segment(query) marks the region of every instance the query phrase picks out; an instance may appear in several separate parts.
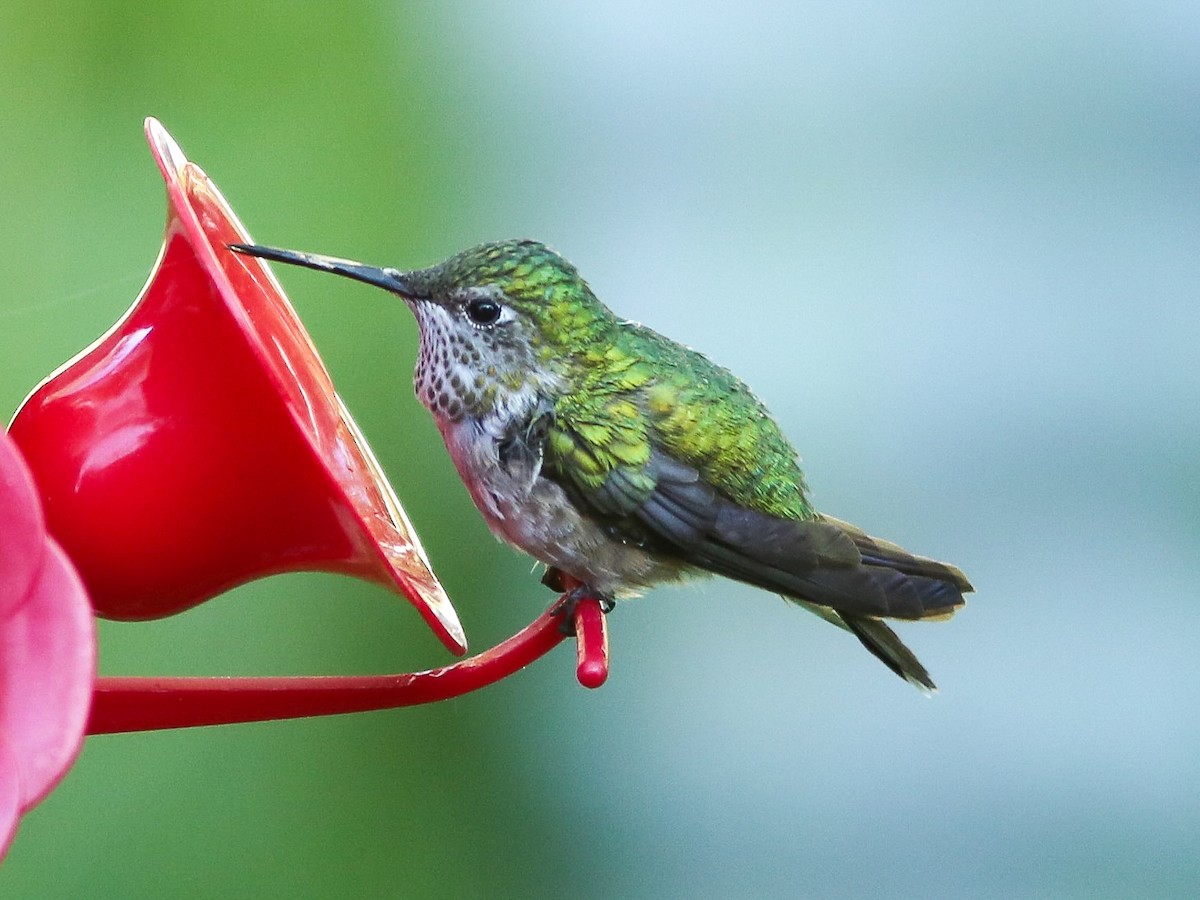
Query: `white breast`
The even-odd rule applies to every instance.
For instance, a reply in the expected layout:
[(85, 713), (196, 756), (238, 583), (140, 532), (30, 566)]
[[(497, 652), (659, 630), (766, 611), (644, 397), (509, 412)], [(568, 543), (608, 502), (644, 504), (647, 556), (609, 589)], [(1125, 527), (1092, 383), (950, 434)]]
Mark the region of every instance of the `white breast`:
[(445, 444), (465, 485), (494, 534), (544, 563), (569, 573), (602, 593), (617, 596), (634, 595), (657, 581), (678, 579), (684, 571), (678, 563), (659, 561), (640, 549), (611, 539), (602, 528), (579, 514), (562, 487), (537, 473), (516, 478), (500, 464), (498, 446), (506, 434), (494, 416), (479, 420), (439, 423)]

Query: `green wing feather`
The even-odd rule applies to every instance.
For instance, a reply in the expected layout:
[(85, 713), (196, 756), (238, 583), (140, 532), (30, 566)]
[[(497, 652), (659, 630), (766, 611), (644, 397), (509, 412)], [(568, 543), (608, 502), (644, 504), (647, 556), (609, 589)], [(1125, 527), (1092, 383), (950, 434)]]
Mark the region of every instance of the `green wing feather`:
[(635, 487), (628, 500), (645, 499), (655, 487), (652, 474), (647, 471), (652, 447), (696, 470), (702, 479), (737, 504), (782, 518), (813, 520), (818, 516), (805, 497), (805, 484), (795, 451), (762, 404), (735, 375), (704, 357), (641, 326), (622, 322), (612, 342), (579, 372), (581, 387), (555, 404), (556, 431), (552, 432), (548, 458), (559, 461), (558, 471), (572, 481), (586, 499), (607, 508), (606, 479), (614, 472), (621, 487)]

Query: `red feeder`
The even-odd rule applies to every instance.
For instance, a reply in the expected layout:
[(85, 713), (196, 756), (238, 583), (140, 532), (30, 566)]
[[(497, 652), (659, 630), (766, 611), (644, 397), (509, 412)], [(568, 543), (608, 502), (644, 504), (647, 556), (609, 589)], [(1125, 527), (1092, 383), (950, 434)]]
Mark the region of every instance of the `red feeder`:
[(249, 580), (286, 571), (319, 570), (354, 575), (395, 589), (411, 601), (449, 649), (461, 655), (467, 643), (457, 616), (366, 442), (336, 394), (321, 360), (276, 280), (261, 261), (227, 252), (226, 243), (252, 241), (216, 188), (153, 118), (146, 120), (146, 135), (167, 187), (168, 215), (163, 251), (144, 289), (129, 311), (107, 334), (36, 388), (18, 411), (9, 429), (35, 476), (50, 532), (64, 547), (80, 573), (98, 614), (115, 619), (149, 619), (177, 613)]

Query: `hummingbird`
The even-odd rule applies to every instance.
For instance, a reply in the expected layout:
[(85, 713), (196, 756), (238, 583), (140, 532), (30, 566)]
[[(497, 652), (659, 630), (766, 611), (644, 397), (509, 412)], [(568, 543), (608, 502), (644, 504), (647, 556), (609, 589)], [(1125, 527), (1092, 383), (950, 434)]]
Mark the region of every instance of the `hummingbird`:
[(575, 598), (592, 595), (607, 603), (638, 595), (655, 585), (705, 574), (719, 575), (771, 591), (848, 631), (893, 672), (927, 692), (937, 690), (930, 674), (883, 619), (938, 620), (952, 616), (973, 588), (959, 568), (916, 555), (813, 508), (797, 453), (763, 404), (740, 379), (702, 354), (609, 311), (570, 262), (541, 242), (523, 239), (484, 243), (428, 268), (405, 271), (322, 255), (249, 244), (229, 244), (235, 252), (328, 272), (382, 288), (402, 299), (417, 318), (421, 340), (413, 384), (420, 402), (430, 411), (461, 479), (494, 535), (547, 565), (547, 585), (575, 583)]

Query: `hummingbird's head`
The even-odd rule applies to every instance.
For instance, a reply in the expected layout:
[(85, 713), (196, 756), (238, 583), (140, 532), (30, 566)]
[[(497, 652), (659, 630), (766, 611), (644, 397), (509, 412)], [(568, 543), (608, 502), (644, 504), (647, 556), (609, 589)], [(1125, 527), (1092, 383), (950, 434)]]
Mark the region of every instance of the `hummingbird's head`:
[(572, 367), (585, 364), (586, 350), (594, 348), (602, 331), (615, 323), (615, 316), (599, 302), (573, 265), (542, 243), (530, 240), (513, 240), (477, 245), (429, 268), (410, 271), (372, 267), (348, 260), (253, 245), (229, 245), (234, 251), (334, 273), (381, 287), (403, 298), (418, 320), (422, 340), (414, 381), (418, 397), (438, 418), (454, 419), (533, 404), (539, 395), (552, 395), (569, 381)]

